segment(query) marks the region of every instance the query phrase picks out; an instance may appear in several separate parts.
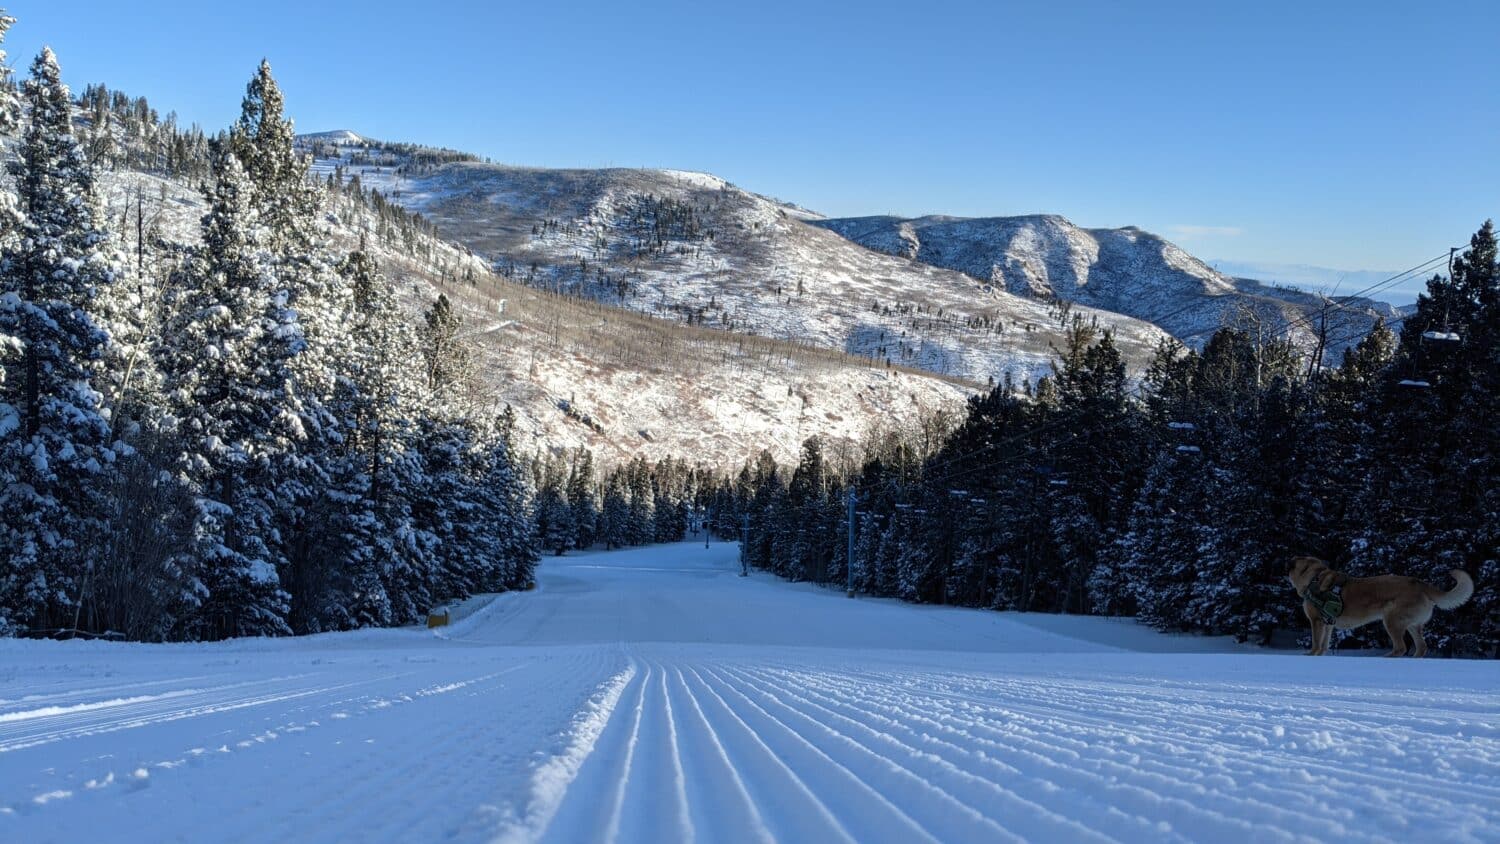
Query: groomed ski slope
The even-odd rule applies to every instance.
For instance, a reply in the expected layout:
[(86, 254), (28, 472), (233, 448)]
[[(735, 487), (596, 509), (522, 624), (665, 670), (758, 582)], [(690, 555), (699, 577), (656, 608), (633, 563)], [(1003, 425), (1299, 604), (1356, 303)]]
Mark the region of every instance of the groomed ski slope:
[(1244, 648), (1219, 640), (1163, 636), (1126, 621), (1000, 614), (858, 599), (757, 574), (740, 579), (735, 546), (686, 544), (546, 559), (537, 592), (502, 596), (438, 636), (415, 628), (193, 646), (0, 641), (0, 841), (743, 841), (1500, 841), (1500, 673), (1491, 662), (1299, 656)]

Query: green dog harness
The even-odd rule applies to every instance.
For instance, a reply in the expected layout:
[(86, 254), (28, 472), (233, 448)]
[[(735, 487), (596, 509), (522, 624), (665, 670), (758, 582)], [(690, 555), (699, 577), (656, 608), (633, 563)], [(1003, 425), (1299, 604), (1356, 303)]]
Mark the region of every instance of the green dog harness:
[(1344, 608), (1344, 601), (1342, 595), (1342, 588), (1346, 579), (1340, 575), (1328, 589), (1320, 591), (1314, 588), (1314, 584), (1310, 583), (1301, 596), (1314, 607), (1325, 623), (1333, 624), (1342, 612)]

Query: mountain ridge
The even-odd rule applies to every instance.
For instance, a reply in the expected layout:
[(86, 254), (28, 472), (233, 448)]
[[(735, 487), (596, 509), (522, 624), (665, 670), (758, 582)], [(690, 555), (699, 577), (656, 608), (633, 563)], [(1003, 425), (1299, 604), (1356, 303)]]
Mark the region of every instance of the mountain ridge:
[[(1324, 320), (1325, 359), (1332, 362), (1380, 319), (1394, 319), (1400, 311), (1380, 301), (1337, 298), (1224, 274), (1160, 235), (1136, 227), (1084, 228), (1055, 213), (969, 218), (942, 214), (829, 218), (787, 201), (748, 191), (715, 174), (667, 168), (547, 168), (491, 163), (470, 155), (429, 166), (413, 162), (406, 145), (372, 140), (348, 129), (301, 136), (319, 172), (359, 182), (434, 223), (446, 238), (462, 244), (513, 279), (687, 322), (801, 341), (973, 381), (1032, 381), (1048, 372), (1062, 327), (1056, 321), (1058, 299), (1069, 304), (1062, 310), (1113, 330), (1133, 370), (1141, 370), (1160, 339), (1169, 334), (1198, 347), (1220, 326), (1252, 324), (1288, 335), (1303, 350), (1316, 349)], [(866, 253), (853, 252), (818, 234), (826, 231)]]
[(955, 270), (1024, 295), (1058, 297), (1150, 321), (1191, 345), (1201, 345), (1217, 327), (1248, 319), (1261, 321), (1308, 349), (1316, 345), (1318, 322), (1327, 311), (1328, 336), (1340, 342), (1330, 344), (1325, 353), (1333, 357), (1365, 335), (1378, 318), (1393, 319), (1399, 311), (1386, 303), (1360, 298), (1335, 298), (1223, 274), (1163, 237), (1134, 226), (1115, 228), (1083, 228), (1055, 213), (974, 218), (934, 215), (912, 218), (881, 216), (825, 219), (814, 223), (872, 249)]
[(374, 143), (352, 145), (307, 141), (317, 173), (371, 190), (434, 224), (442, 235), (490, 261), (500, 274), (535, 287), (577, 295), (692, 324), (812, 344), (893, 365), (904, 365), (983, 384), (1002, 380), (1033, 381), (1050, 372), (1068, 320), (1077, 317), (1111, 330), (1133, 369), (1142, 369), (1165, 333), (1144, 321), (1082, 305), (1069, 307), (1012, 293), (962, 273), (870, 250), (818, 225), (813, 211), (744, 190), (714, 175), (669, 169), (520, 167), (463, 159), (426, 164), (410, 155), (405, 145)]

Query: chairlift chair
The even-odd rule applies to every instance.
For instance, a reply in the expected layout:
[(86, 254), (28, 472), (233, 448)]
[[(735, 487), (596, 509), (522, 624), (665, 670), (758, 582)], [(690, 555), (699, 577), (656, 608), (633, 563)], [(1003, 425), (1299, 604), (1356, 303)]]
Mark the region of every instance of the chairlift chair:
[[(1182, 435), (1189, 440), (1196, 439), (1197, 426), (1194, 422), (1182, 420), (1168, 422), (1168, 428)], [(1185, 441), (1175, 446), (1175, 451), (1184, 454), (1198, 454), (1201, 450), (1198, 446)]]
[(1433, 386), (1430, 381), (1420, 375), (1418, 371), (1422, 362), (1422, 343), (1435, 343), (1444, 345), (1458, 343), (1462, 341), (1461, 334), (1451, 331), (1446, 324), (1442, 330), (1430, 329), (1422, 332), (1414, 354), (1411, 361), (1411, 376), (1398, 382), (1399, 387), (1414, 389), (1429, 389)]

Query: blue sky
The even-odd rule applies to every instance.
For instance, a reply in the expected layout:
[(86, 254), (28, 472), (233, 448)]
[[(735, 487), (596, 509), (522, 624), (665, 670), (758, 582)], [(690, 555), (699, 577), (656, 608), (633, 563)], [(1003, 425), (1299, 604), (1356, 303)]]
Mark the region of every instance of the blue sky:
[(5, 45), (21, 71), (44, 42), (55, 47), (70, 85), (101, 80), (212, 129), (232, 121), (246, 80), (262, 55), (270, 58), (300, 131), (349, 128), (373, 137), (454, 147), (512, 163), (547, 166), (665, 166), (712, 171), (741, 185), (834, 215), (1059, 213), (1086, 227), (1136, 225), (1163, 234), (1201, 257), (1359, 269), (1403, 269), (1461, 242), (1500, 206), (1500, 3), (1488, 2), (924, 2), (523, 2), (254, 1), (6, 2), (19, 21)]

